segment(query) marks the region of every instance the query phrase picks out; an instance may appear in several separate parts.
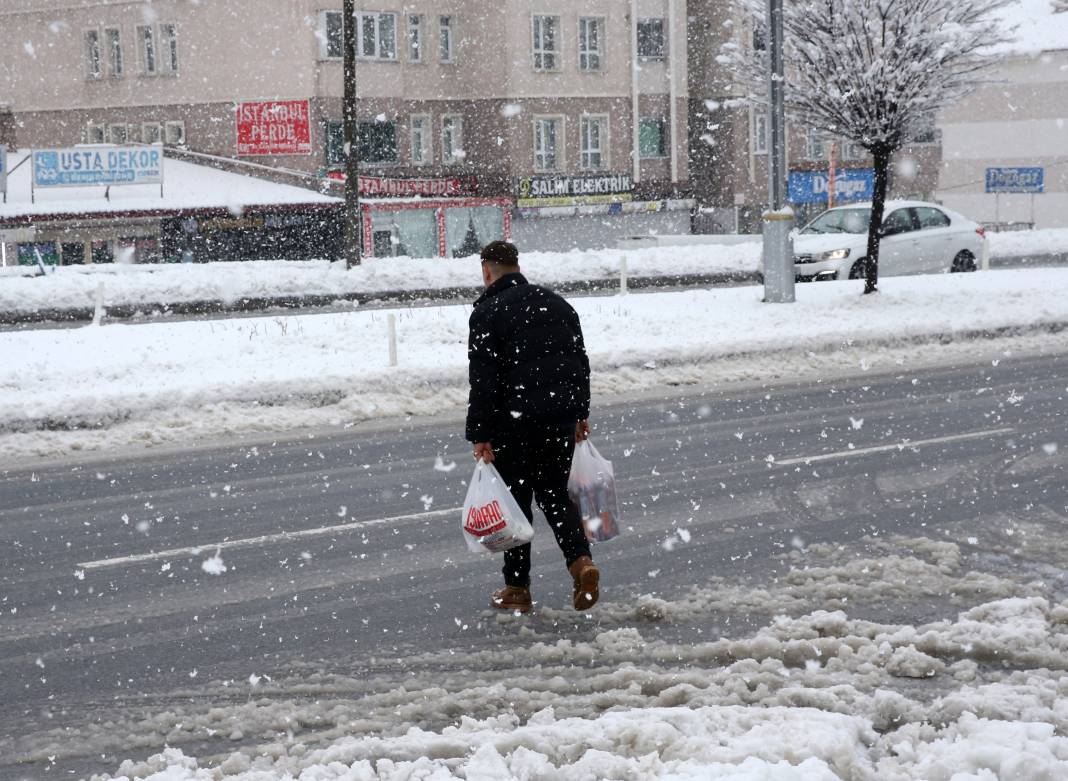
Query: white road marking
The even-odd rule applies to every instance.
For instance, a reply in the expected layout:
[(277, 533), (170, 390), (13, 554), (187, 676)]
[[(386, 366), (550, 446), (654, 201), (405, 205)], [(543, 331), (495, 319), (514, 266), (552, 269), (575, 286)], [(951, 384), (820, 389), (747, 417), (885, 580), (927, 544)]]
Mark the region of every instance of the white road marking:
[(899, 443), (894, 444), (840, 451), (810, 456), (805, 456), (775, 461), (773, 465), (784, 466), (799, 464), (809, 464), (817, 462), (840, 459), (861, 455), (897, 450), (911, 449), (933, 444), (976, 439), (1014, 432), (1013, 428), (994, 429), (913, 441), (904, 440)]
[(149, 553), (102, 559), (76, 564), (80, 569), (91, 570), (184, 556), (194, 556), (203, 551), (211, 551), (253, 546), (260, 544), (323, 536), (404, 521), (425, 519), (452, 514), (460, 514), (463, 508), (457, 507), (349, 523), (330, 526), (286, 532), (171, 549)]

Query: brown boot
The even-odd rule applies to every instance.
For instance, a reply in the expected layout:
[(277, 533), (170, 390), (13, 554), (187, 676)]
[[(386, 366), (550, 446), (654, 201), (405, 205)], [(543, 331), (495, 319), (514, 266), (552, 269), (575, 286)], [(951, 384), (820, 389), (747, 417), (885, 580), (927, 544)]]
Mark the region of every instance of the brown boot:
[(532, 609), (532, 598), (529, 588), (515, 587), (507, 585), (494, 593), (492, 599), (492, 606), (499, 609), (527, 613)]
[(589, 609), (599, 600), (599, 570), (590, 557), (584, 555), (570, 565), (569, 570), (574, 582), (573, 603), (575, 609), (581, 611)]

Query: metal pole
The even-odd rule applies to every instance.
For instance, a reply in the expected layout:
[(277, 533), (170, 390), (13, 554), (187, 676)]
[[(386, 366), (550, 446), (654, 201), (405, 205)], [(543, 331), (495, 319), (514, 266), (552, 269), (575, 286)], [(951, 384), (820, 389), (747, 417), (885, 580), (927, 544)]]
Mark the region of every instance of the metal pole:
[(361, 225), (359, 195), (358, 122), (357, 108), (356, 59), (357, 40), (355, 14), (355, 0), (343, 0), (343, 72), (344, 76), (343, 107), (343, 127), (346, 179), (345, 186), (344, 227), (344, 254), (347, 268), (361, 264)]
[(790, 234), (793, 226), (793, 212), (786, 207), (785, 194), (786, 148), (785, 133), (783, 26), (782, 0), (768, 0), (769, 62), (769, 113), (771, 136), (769, 160), (769, 208), (763, 215), (763, 240), (765, 301), (772, 303), (790, 303), (795, 300), (794, 287), (793, 246)]

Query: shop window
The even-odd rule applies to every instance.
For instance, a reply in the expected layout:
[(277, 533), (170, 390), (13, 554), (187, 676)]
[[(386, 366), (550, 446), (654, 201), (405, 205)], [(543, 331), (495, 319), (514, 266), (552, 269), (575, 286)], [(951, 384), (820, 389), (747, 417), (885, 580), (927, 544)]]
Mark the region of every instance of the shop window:
[(61, 265), (84, 265), (86, 260), (85, 255), (85, 245), (81, 242), (63, 242), (60, 247), (61, 251)]
[(359, 123), (357, 148), (360, 162), (374, 164), (392, 164), (398, 162), (395, 122), (363, 121)]
[(666, 143), (665, 120), (657, 118), (641, 118), (639, 125), (639, 153), (641, 158), (653, 158), (666, 156)]
[(666, 57), (667, 41), (665, 22), (664, 18), (647, 18), (637, 20), (637, 37), (638, 57), (650, 60), (661, 60)]
[(114, 249), (112, 240), (94, 240), (91, 244), (91, 259), (94, 264), (114, 263)]
[(392, 230), (373, 230), (373, 252), (375, 257), (389, 257), (395, 255), (394, 238)]

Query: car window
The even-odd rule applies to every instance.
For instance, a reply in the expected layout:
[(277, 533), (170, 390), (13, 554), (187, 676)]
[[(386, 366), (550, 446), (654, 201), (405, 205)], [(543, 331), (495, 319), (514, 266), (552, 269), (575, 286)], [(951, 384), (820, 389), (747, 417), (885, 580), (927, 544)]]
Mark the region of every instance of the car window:
[(835, 209), (824, 212), (801, 231), (806, 234), (835, 233), (841, 233), (862, 234), (867, 232), (871, 214), (870, 209), (859, 208), (851, 209)]
[(913, 220), (911, 215), (909, 209), (899, 209), (890, 213), (885, 219), (883, 225), (885, 233), (889, 235), (898, 234), (914, 230)]
[(915, 211), (918, 219), (921, 230), (926, 229), (947, 227), (951, 224), (947, 215), (938, 209), (931, 207), (916, 207)]

